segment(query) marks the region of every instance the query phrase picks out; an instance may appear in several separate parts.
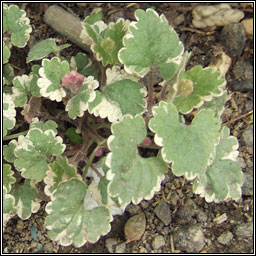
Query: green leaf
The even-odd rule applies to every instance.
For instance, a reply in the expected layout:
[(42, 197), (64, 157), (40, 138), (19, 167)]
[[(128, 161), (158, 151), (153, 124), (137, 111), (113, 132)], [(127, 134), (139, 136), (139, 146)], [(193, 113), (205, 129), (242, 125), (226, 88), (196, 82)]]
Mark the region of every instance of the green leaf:
[(137, 82), (128, 79), (124, 79), (113, 83), (108, 85), (105, 90), (104, 94), (97, 92), (95, 101), (90, 104), (89, 108), (89, 112), (93, 114), (102, 118), (108, 117), (110, 122), (114, 122), (121, 119), (123, 115), (128, 114), (135, 115), (144, 113), (146, 109), (146, 101), (144, 98), (146, 95), (146, 89), (142, 85)]
[(26, 62), (27, 63), (32, 62), (30, 61), (38, 60), (42, 59), (47, 56), (51, 53), (53, 53), (56, 55), (57, 55), (61, 52), (60, 51), (72, 45), (68, 44), (66, 44), (61, 46), (57, 46), (55, 40), (56, 39), (50, 38), (47, 39), (43, 40), (35, 44), (30, 50), (27, 57)]
[(8, 63), (11, 53), (10, 49), (9, 48), (5, 43), (5, 41), (3, 41), (3, 64), (4, 64)]
[(49, 164), (49, 168), (46, 173), (46, 175), (44, 179), (44, 182), (46, 185), (44, 190), (46, 195), (50, 196), (54, 192), (61, 181), (69, 180), (70, 178), (75, 177), (81, 180), (83, 180), (82, 179), (80, 175), (76, 173), (76, 167), (71, 164), (69, 164), (67, 158), (65, 158), (61, 156), (57, 156), (55, 161), (54, 162)]
[(11, 140), (13, 141), (10, 141), (8, 145), (4, 145), (3, 147), (3, 151), (4, 159), (9, 162), (13, 163), (15, 159), (14, 150), (16, 148), (17, 144), (18, 144), (16, 140)]
[(75, 128), (71, 127), (73, 128), (68, 128), (65, 132), (65, 134), (71, 142), (71, 143), (75, 145), (82, 144), (83, 141), (82, 136), (77, 133), (76, 132), (76, 128)]
[(39, 87), (37, 86), (37, 82), (38, 76), (36, 75), (31, 74), (30, 76), (24, 75), (20, 76), (16, 76), (13, 80), (13, 85), (12, 90), (13, 94), (14, 102), (17, 107), (21, 107), (25, 104), (27, 103), (28, 97), (29, 97), (33, 95), (34, 96), (40, 97)]
[(11, 166), (8, 164), (4, 164), (3, 167), (3, 184), (6, 188), (7, 189), (7, 193), (9, 193), (11, 191), (11, 187), (14, 182), (15, 184), (16, 179), (13, 176), (14, 172), (11, 170)]
[(97, 207), (91, 210), (86, 210), (84, 207), (84, 201), (87, 191), (86, 184), (75, 178), (69, 179), (71, 180), (61, 182), (51, 197), (52, 201), (47, 204), (46, 211), (49, 215), (45, 220), (45, 227), (50, 230), (48, 234), (52, 240), (59, 241), (61, 245), (66, 246), (74, 243), (74, 247), (80, 247), (87, 242), (94, 243), (98, 240), (101, 235), (104, 235), (110, 231), (111, 227), (109, 222), (113, 220), (108, 209), (102, 206), (101, 207)]
[(226, 83), (225, 79), (221, 78), (219, 72), (212, 72), (211, 68), (203, 68), (200, 66), (194, 66), (194, 67), (180, 75), (180, 82), (184, 79), (191, 80), (193, 83), (193, 91), (187, 96), (181, 95), (177, 95), (173, 102), (177, 109), (184, 114), (191, 112), (193, 108), (197, 108), (201, 106), (205, 101), (209, 101), (213, 99), (213, 97), (218, 97), (224, 94), (223, 87)]
[(25, 184), (17, 186), (11, 191), (15, 198), (15, 205), (17, 209), (17, 215), (23, 220), (30, 218), (31, 214), (35, 213), (39, 210), (40, 206), (40, 201), (38, 198), (38, 194), (39, 192), (34, 182), (29, 180), (25, 180)]
[(3, 26), (4, 30), (3, 32), (9, 31), (11, 34), (11, 40), (14, 46), (21, 47), (21, 48), (25, 47), (32, 31), (32, 27), (31, 27), (29, 18), (26, 17), (26, 13), (24, 10), (20, 10), (18, 6), (16, 5), (4, 5), (3, 8)]
[(25, 137), (23, 136), (19, 136), (18, 141), (18, 145), (15, 149), (14, 152), (16, 159), (14, 162), (14, 165), (18, 171), (20, 171), (23, 177), (26, 178), (32, 179), (38, 182), (42, 180), (45, 176), (45, 172), (48, 170), (48, 166), (47, 157), (61, 155), (64, 151), (66, 146), (62, 142), (62, 138), (56, 135), (56, 133), (52, 130), (48, 130), (44, 131), (37, 128), (32, 128)]
[(39, 119), (37, 118), (32, 121), (34, 122), (30, 124), (30, 130), (34, 128), (37, 128), (45, 132), (45, 131), (50, 130), (51, 130), (55, 133), (57, 134), (57, 127), (58, 127), (57, 123), (51, 120), (47, 120), (46, 122), (39, 121)]
[(3, 80), (4, 78), (3, 84), (6, 85), (11, 85), (12, 83), (12, 81), (15, 76), (13, 67), (8, 63), (4, 65), (3, 66)]
[(119, 203), (122, 205), (132, 202), (137, 205), (142, 199), (151, 199), (156, 191), (160, 190), (160, 182), (164, 179), (164, 175), (168, 170), (167, 166), (160, 157), (142, 158), (138, 153), (137, 146), (146, 138), (146, 128), (144, 120), (142, 117), (137, 115), (133, 117), (129, 115), (125, 115), (122, 120), (111, 125), (112, 135), (108, 139), (108, 146), (111, 151), (108, 155), (106, 160), (106, 164), (110, 169), (107, 173), (106, 177), (110, 181), (108, 185), (108, 192), (111, 197), (118, 197)]
[(217, 146), (216, 152), (216, 156), (212, 164), (208, 166), (206, 172), (196, 178), (196, 179), (193, 183), (193, 188), (194, 192), (205, 198), (208, 203), (213, 201), (217, 203), (225, 200), (230, 199), (237, 200), (241, 198), (241, 187), (243, 183), (243, 173), (240, 166), (239, 162), (237, 160), (238, 152), (238, 148), (239, 144), (235, 136), (229, 136), (230, 133), (229, 128), (224, 126), (221, 131), (219, 144)]
[(67, 61), (61, 61), (58, 57), (54, 57), (50, 60), (46, 59), (43, 59), (42, 63), (42, 67), (39, 69), (39, 73), (40, 77), (37, 82), (38, 85), (40, 89), (41, 96), (50, 98), (50, 100), (59, 102), (63, 99), (62, 98), (66, 96), (66, 93), (64, 89), (61, 85), (61, 80), (70, 70), (69, 65)]
[(10, 218), (12, 218), (16, 213), (16, 209), (14, 204), (15, 202), (15, 198), (10, 194), (8, 194), (7, 189), (4, 185), (3, 188), (3, 228), (5, 228), (6, 224)]
[(5, 137), (7, 133), (7, 131), (13, 129), (15, 125), (16, 121), (16, 114), (15, 105), (13, 100), (12, 95), (4, 93), (3, 94), (3, 137)]
[(68, 115), (73, 119), (77, 117), (81, 117), (88, 108), (89, 101), (90, 102), (91, 102), (95, 99), (96, 95), (95, 89), (99, 86), (99, 82), (93, 79), (95, 78), (91, 76), (89, 77), (84, 78), (83, 85), (79, 88), (77, 92), (67, 103), (65, 110), (68, 111)]
[(93, 24), (97, 22), (102, 20), (103, 19), (103, 15), (102, 10), (101, 8), (95, 8), (90, 15), (87, 16), (84, 20), (84, 22), (92, 25)]
[(121, 63), (124, 64), (125, 70), (129, 73), (134, 73), (142, 77), (148, 73), (151, 67), (155, 67), (156, 66), (160, 68), (160, 72), (165, 81), (169, 79), (178, 69), (179, 64), (181, 61), (184, 48), (181, 42), (179, 41), (178, 36), (171, 26), (169, 26), (168, 22), (164, 15), (159, 16), (153, 9), (147, 9), (146, 12), (138, 8), (135, 13), (136, 22), (131, 22), (128, 28), (128, 32), (125, 36), (123, 40), (124, 47), (119, 52), (118, 56)]
[(149, 122), (149, 128), (156, 133), (154, 139), (155, 143), (159, 146), (162, 146), (161, 153), (164, 160), (168, 163), (172, 163), (172, 171), (177, 176), (185, 175), (186, 178), (190, 180), (204, 173), (207, 167), (212, 161), (215, 155), (215, 147), (218, 142), (219, 132), (221, 124), (219, 119), (215, 118), (214, 112), (211, 110), (200, 110), (190, 125), (186, 125), (182, 122), (179, 121), (179, 115), (177, 109), (172, 103), (168, 103), (161, 101), (158, 106), (152, 107), (153, 117)]
[(126, 30), (125, 23), (123, 19), (119, 19), (116, 23), (111, 22), (108, 27), (104, 32), (105, 33), (100, 33), (100, 31), (97, 31), (97, 27), (94, 25), (90, 25), (87, 23), (85, 24), (86, 30), (86, 31), (91, 38), (93, 42), (91, 45), (91, 49), (95, 54), (96, 52), (96, 59), (100, 61), (102, 61), (104, 67), (108, 64), (120, 64), (119, 60), (118, 59), (118, 51), (123, 47), (122, 40), (126, 32)]
[(70, 65), (71, 69), (75, 70), (79, 73), (87, 77), (89, 76), (93, 76), (96, 78), (100, 77), (99, 76), (99, 71), (97, 67), (96, 66), (92, 66), (92, 62), (91, 61), (85, 53), (83, 53), (79, 52), (76, 56), (72, 56), (71, 58)]
[(227, 94), (227, 90), (225, 89), (223, 89), (223, 95), (219, 97), (214, 97), (211, 101), (207, 102), (206, 102), (198, 109), (212, 109), (215, 113), (216, 116), (221, 117), (222, 114), (225, 109), (225, 104), (227, 101), (229, 97)]

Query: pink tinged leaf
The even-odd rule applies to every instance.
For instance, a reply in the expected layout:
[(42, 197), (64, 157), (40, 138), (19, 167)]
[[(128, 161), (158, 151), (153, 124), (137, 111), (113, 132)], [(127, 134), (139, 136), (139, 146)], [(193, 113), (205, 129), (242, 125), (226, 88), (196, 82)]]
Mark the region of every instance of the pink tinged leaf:
[(69, 89), (73, 92), (75, 93), (79, 90), (82, 85), (84, 80), (84, 76), (75, 71), (72, 71), (68, 73), (62, 78), (62, 86)]
[(101, 148), (99, 148), (95, 153), (94, 155), (97, 157), (98, 157), (102, 156), (103, 152)]
[(152, 143), (150, 138), (148, 137), (146, 137), (142, 143), (142, 144), (146, 146), (150, 146), (151, 144)]

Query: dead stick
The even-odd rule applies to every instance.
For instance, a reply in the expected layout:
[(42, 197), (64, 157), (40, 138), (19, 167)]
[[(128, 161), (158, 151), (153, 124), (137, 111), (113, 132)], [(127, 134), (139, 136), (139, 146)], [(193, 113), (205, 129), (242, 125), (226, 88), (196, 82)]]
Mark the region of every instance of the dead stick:
[(252, 109), (251, 111), (247, 112), (247, 113), (237, 117), (238, 118), (235, 118), (226, 122), (222, 124), (223, 126), (229, 124), (236, 122), (236, 121), (246, 117), (254, 112), (253, 111)]
[(88, 52), (90, 51), (90, 46), (86, 44), (84, 44), (80, 38), (80, 34), (82, 30), (82, 24), (81, 20), (76, 17), (57, 5), (51, 5), (46, 11), (44, 17), (44, 21), (57, 32), (67, 37), (70, 41), (78, 46), (84, 50)]

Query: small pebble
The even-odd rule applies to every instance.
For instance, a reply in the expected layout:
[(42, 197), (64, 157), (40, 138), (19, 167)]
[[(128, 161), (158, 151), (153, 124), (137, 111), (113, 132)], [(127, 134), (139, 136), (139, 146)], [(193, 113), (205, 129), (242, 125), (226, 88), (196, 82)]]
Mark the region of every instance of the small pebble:
[(125, 253), (126, 245), (126, 243), (124, 242), (122, 243), (117, 245), (115, 251), (115, 253), (119, 253), (120, 254)]
[(159, 202), (154, 211), (154, 212), (156, 215), (166, 226), (170, 224), (171, 222), (171, 213), (169, 205), (163, 201), (162, 201), (160, 202)]
[(109, 253), (114, 253), (113, 245), (114, 246), (117, 244), (117, 240), (113, 238), (109, 238), (105, 240), (105, 244), (107, 249)]
[(159, 235), (157, 235), (154, 239), (152, 243), (152, 246), (154, 250), (158, 250), (159, 249), (163, 246), (165, 245), (165, 240), (163, 236)]
[(229, 231), (225, 231), (227, 232), (223, 232), (217, 239), (220, 244), (225, 245), (229, 243), (233, 238), (233, 234)]
[(249, 223), (244, 223), (240, 224), (235, 227), (234, 232), (237, 237), (249, 237), (253, 236), (253, 222), (247, 222)]
[(242, 53), (244, 49), (245, 45), (246, 38), (246, 34), (244, 26), (240, 23), (232, 23), (224, 26), (220, 35), (220, 41), (221, 43), (225, 48), (226, 53), (232, 58), (233, 57), (239, 57)]
[(253, 125), (249, 125), (249, 126), (245, 128), (242, 134), (241, 139), (246, 146), (249, 147), (253, 147)]
[(129, 220), (125, 223), (124, 230), (127, 241), (128, 242), (138, 240), (141, 238), (145, 231), (146, 225), (146, 219), (144, 213), (140, 213), (128, 219)]
[(203, 248), (205, 244), (203, 231), (201, 229), (199, 225), (186, 225), (181, 227), (180, 227), (173, 232), (173, 238), (175, 249), (177, 249), (183, 251), (187, 253), (196, 253), (200, 252)]

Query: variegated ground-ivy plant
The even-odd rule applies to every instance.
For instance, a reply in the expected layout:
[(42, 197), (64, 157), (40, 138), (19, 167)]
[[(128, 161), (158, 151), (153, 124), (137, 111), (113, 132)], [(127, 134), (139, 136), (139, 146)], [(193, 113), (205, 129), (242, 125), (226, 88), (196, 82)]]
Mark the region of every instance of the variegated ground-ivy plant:
[[(4, 224), (16, 213), (23, 221), (40, 209), (39, 184), (44, 184), (44, 192), (50, 198), (45, 208), (48, 215), (45, 219), (45, 225), (49, 232), (49, 237), (66, 246), (72, 244), (78, 248), (88, 241), (93, 243), (111, 230), (110, 224), (115, 214), (121, 214), (129, 203), (139, 204), (142, 199), (151, 199), (160, 188), (166, 173), (171, 172), (177, 176), (185, 176), (193, 185), (194, 192), (205, 198), (206, 202), (218, 202), (230, 199), (240, 199), (243, 176), (237, 159), (238, 151), (238, 140), (230, 134), (229, 128), (221, 126), (221, 116), (227, 96), (224, 76), (208, 67), (195, 66), (186, 71), (186, 64), (190, 55), (185, 49), (177, 34), (167, 21), (164, 15), (159, 16), (153, 9), (135, 11), (135, 21), (121, 19), (107, 24), (103, 22), (101, 9), (96, 9), (84, 19), (81, 40), (91, 46), (91, 59), (87, 53), (79, 53), (69, 59), (61, 56), (59, 52), (70, 45), (57, 46), (54, 39), (50, 38), (36, 44), (30, 49), (26, 63), (41, 59), (41, 65), (33, 65), (30, 73), (10, 78), (7, 71), (11, 69), (13, 63), (8, 63), (11, 52), (11, 44), (15, 47), (24, 47), (29, 38), (31, 27), (25, 13), (15, 5), (3, 6), (3, 24), (5, 40), (3, 44), (3, 61), (6, 71), (3, 96), (3, 129), (5, 162), (3, 166)], [(158, 84), (154, 84), (154, 74), (157, 69), (162, 81)], [(59, 106), (59, 110), (55, 112), (50, 108), (51, 102), (55, 102), (55, 106)], [(24, 121), (16, 120), (18, 110), (24, 117)], [(140, 148), (146, 148), (149, 153), (145, 156)], [(78, 168), (80, 162), (86, 163), (82, 170)], [(54, 57), (46, 57), (52, 52)], [(185, 117), (190, 113), (190, 121)], [(154, 90), (158, 86), (158, 93)]]

